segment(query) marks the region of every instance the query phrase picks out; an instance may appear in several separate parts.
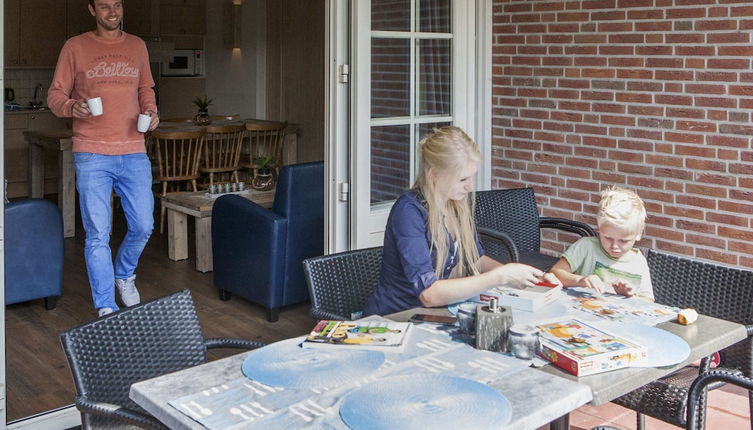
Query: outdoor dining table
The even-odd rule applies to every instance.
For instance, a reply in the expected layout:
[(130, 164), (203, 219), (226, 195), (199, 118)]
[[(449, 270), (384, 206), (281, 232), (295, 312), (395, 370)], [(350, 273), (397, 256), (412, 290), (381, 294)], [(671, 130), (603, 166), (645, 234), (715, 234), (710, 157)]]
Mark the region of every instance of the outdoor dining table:
[[(398, 374), (414, 377), (429, 377), (461, 374), (470, 379), (480, 379), (508, 401), (511, 415), (508, 423), (499, 425), (500, 429), (534, 429), (553, 421), (590, 401), (592, 396), (587, 386), (534, 369), (514, 358), (486, 351), (477, 350), (462, 342), (453, 341), (448, 333), (432, 325), (414, 326), (404, 354), (386, 351), (385, 365), (375, 372), (327, 389), (297, 392), (258, 384), (241, 373), (241, 367), (245, 359), (256, 351), (243, 353), (188, 369), (133, 384), (130, 391), (130, 398), (171, 429), (201, 429), (205, 427), (171, 404), (190, 408), (194, 411), (216, 413), (218, 408), (204, 400), (208, 395), (240, 385), (248, 386), (250, 391), (243, 391), (243, 405), (228, 408), (231, 413), (238, 414), (243, 406), (256, 412), (269, 414), (242, 424), (242, 428), (321, 428), (348, 429), (339, 414), (339, 407), (348, 393), (373, 381), (383, 381)], [(261, 405), (271, 394), (283, 399), (280, 409), (269, 411), (271, 402)], [(309, 371), (305, 363), (300, 364), (300, 371)], [(432, 386), (426, 386), (427, 395), (431, 394)], [(300, 343), (302, 337), (287, 341)], [(262, 397), (252, 397), (259, 391)]]

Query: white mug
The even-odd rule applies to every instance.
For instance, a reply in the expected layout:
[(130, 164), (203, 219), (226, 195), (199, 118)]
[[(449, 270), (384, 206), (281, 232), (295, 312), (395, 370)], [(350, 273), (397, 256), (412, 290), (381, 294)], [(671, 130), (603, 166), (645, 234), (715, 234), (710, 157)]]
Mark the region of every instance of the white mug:
[(139, 114), (137, 122), (137, 130), (142, 133), (144, 133), (148, 131), (149, 127), (151, 124), (151, 116), (149, 115), (143, 114)]
[(102, 115), (103, 111), (103, 106), (102, 101), (100, 97), (95, 97), (93, 98), (87, 99), (87, 104), (90, 112), (92, 116), (97, 116)]

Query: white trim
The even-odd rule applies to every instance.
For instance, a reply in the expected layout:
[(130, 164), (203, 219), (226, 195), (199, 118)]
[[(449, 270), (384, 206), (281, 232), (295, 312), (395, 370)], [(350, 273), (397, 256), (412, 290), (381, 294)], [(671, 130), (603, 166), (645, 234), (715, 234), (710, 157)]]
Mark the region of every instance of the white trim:
[(475, 125), (476, 135), (476, 141), (479, 145), (482, 152), (483, 164), (478, 175), (477, 186), (478, 190), (486, 190), (491, 188), (492, 168), (492, 134), (491, 130), (492, 124), (492, 50), (493, 36), (492, 32), (493, 0), (476, 0), (476, 45), (475, 49), (476, 55), (475, 61), (476, 67), (476, 121)]
[(36, 415), (12, 422), (7, 425), (7, 430), (64, 430), (81, 425), (81, 416), (79, 411), (72, 405), (69, 406), (41, 413)]

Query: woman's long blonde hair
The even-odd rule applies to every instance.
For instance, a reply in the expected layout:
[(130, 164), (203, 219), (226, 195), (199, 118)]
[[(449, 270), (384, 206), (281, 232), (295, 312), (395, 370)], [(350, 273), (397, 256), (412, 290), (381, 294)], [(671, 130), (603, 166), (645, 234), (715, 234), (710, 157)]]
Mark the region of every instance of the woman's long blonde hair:
[(473, 213), (476, 193), (470, 192), (468, 199), (458, 201), (449, 199), (446, 193), (452, 184), (457, 183), (469, 162), (481, 162), (481, 156), (477, 146), (460, 127), (447, 126), (435, 130), (419, 143), (419, 171), (415, 186), (425, 197), (428, 216), (428, 227), (432, 240), (432, 248), (436, 253), (435, 271), (437, 278), (441, 278), (450, 247), (447, 231), (455, 232), (458, 246), (458, 262), (451, 274), (451, 278), (463, 277), (478, 274), (479, 253), (476, 245)]

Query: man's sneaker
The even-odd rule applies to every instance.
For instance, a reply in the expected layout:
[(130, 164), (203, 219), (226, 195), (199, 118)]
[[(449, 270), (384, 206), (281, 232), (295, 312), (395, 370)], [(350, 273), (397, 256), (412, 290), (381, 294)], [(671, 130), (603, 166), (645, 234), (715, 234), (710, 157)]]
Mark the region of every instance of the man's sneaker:
[(132, 276), (126, 279), (115, 279), (115, 283), (119, 292), (121, 300), (125, 306), (129, 307), (140, 303), (140, 296), (135, 284), (136, 275), (132, 275)]
[(113, 309), (109, 307), (106, 307), (98, 309), (98, 316), (100, 317), (113, 313)]

